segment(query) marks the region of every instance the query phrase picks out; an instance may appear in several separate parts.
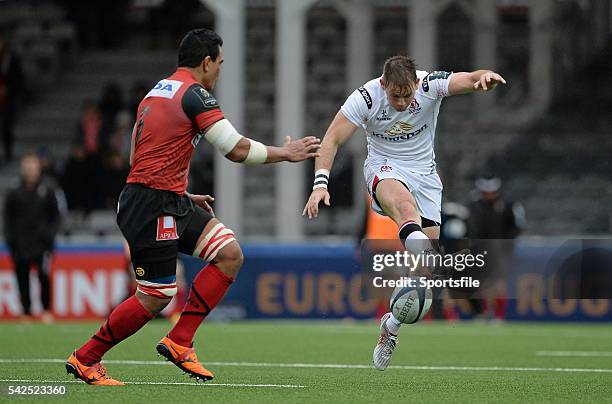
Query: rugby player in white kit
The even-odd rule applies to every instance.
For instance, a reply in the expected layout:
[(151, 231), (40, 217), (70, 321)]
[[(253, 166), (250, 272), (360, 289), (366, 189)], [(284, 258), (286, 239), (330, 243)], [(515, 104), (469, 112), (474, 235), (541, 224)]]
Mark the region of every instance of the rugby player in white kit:
[[(369, 193), (372, 197), (372, 208), (377, 212), (392, 218), (399, 227), (399, 236), (408, 251), (414, 254), (436, 254), (430, 240), (439, 238), (439, 228), (441, 216), (442, 183), (436, 171), (434, 142), (437, 119), (442, 99), (447, 96), (492, 90), (500, 83), (506, 83), (502, 76), (490, 70), (478, 70), (473, 72), (419, 71), (412, 59), (404, 56), (395, 56), (386, 60), (382, 76), (369, 81), (350, 95), (329, 126), (321, 144), (320, 155), (315, 161), (315, 178), (312, 192), (303, 211), (311, 219), (317, 216), (320, 202), (330, 207), (330, 196), (327, 189), (330, 171), (338, 148), (344, 143), (361, 127), (366, 131), (368, 153), (364, 166), (364, 175)], [(401, 323), (390, 313), (386, 313), (381, 320), (381, 333), (373, 354), (373, 361), (376, 369), (383, 370), (387, 368), (396, 345)]]

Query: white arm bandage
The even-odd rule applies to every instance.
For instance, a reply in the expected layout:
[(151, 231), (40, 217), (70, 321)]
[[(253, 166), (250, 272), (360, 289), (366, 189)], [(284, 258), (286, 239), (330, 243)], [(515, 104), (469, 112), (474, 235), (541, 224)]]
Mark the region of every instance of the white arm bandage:
[(222, 119), (212, 125), (204, 135), (205, 139), (216, 148), (224, 155), (228, 154), (233, 149), (243, 136), (239, 134), (230, 122), (226, 119)]
[[(243, 137), (242, 135), (238, 133), (231, 123), (226, 119), (222, 119), (211, 126), (207, 131), (204, 136), (207, 141), (220, 151), (223, 155), (227, 155), (238, 143)], [(266, 162), (267, 158), (267, 147), (261, 143), (247, 138), (250, 143), (250, 146), (248, 154), (246, 158), (242, 163), (249, 164), (262, 164)]]
[(243, 163), (248, 164), (262, 164), (266, 162), (268, 155), (267, 151), (267, 147), (263, 144), (257, 141), (250, 139), (248, 139), (250, 143), (249, 151), (247, 156)]

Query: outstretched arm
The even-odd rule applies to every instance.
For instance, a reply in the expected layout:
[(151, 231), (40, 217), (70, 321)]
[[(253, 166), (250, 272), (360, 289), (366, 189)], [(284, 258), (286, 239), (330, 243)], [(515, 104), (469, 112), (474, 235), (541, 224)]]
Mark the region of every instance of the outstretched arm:
[(453, 73), (450, 79), (448, 90), (449, 95), (454, 95), (470, 93), (480, 91), (488, 91), (494, 89), (499, 83), (506, 84), (505, 79), (499, 74), (490, 70), (479, 70), (471, 72), (461, 72)]
[(264, 145), (249, 138), (243, 137), (236, 145), (225, 157), (234, 162), (252, 164), (248, 157), (254, 153), (258, 153), (254, 149), (258, 148), (262, 160), (265, 153), (266, 158), (261, 164), (266, 164), (286, 161), (297, 162), (320, 156), (317, 151), (320, 147), (320, 141), (318, 138), (311, 136), (292, 141), (288, 135), (285, 139), (285, 143), (282, 147), (270, 146)]
[(320, 141), (315, 137), (311, 136), (292, 141), (288, 135), (282, 147), (268, 146), (240, 134), (236, 130), (227, 119), (223, 119), (216, 122), (205, 130), (205, 138), (222, 153), (225, 157), (234, 162), (248, 164), (261, 164), (274, 163), (283, 161), (296, 162), (319, 156), (318, 151), (320, 147)]
[(314, 137), (306, 137), (292, 142), (288, 136), (284, 145), (280, 147), (268, 146), (240, 134), (224, 116), (215, 98), (204, 88), (198, 84), (194, 84), (184, 92), (181, 104), (184, 112), (191, 120), (194, 126), (204, 134), (205, 139), (221, 152), (225, 157), (234, 162), (249, 164), (257, 164), (274, 163), (284, 161), (297, 162), (318, 156), (317, 151), (320, 147), (319, 140)]
[(320, 156), (315, 159), (315, 183), (311, 194), (303, 211), (302, 216), (308, 214), (309, 218), (317, 217), (319, 208), (319, 204), (322, 200), (326, 206), (330, 206), (330, 197), (327, 188), (327, 184), (335, 156), (339, 147), (343, 144), (355, 133), (357, 126), (346, 118), (342, 112), (338, 112), (327, 130), (325, 135), (321, 144), (321, 148), (319, 152)]

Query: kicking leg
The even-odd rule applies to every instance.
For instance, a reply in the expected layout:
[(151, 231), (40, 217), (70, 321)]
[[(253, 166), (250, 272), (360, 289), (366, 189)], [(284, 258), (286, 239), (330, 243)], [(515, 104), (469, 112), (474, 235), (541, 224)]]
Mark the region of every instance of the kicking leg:
[[(377, 202), (386, 214), (394, 220), (400, 228), (399, 237), (407, 250), (414, 254), (421, 254), (428, 251), (434, 251), (432, 242), (428, 235), (437, 236), (436, 231), (428, 228), (424, 231), (421, 227), (421, 218), (416, 201), (404, 184), (398, 180), (389, 178), (381, 180), (373, 191)], [(389, 365), (398, 340), (398, 334), (402, 323), (394, 317), (392, 313), (387, 313), (381, 318), (380, 333), (378, 342), (373, 353), (373, 362), (376, 369), (385, 370)], [(424, 274), (416, 271), (417, 275)]]
[(422, 227), (421, 216), (417, 206), (416, 200), (403, 183), (395, 179), (384, 179), (378, 183), (375, 191), (376, 199), (385, 213), (395, 221), (399, 228), (399, 237), (408, 251), (414, 254), (419, 254), (429, 250), (433, 250), (433, 245), (431, 240), (427, 233), (434, 236), (436, 232), (427, 228), (426, 233)]

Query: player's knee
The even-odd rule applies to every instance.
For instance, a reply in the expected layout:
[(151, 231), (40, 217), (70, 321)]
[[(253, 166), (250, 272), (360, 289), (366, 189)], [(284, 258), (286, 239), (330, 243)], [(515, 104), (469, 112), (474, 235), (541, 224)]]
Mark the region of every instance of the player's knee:
[(239, 244), (234, 241), (223, 248), (220, 252), (217, 257), (218, 262), (231, 267), (238, 269), (242, 266), (244, 259), (242, 251)]
[[(146, 310), (148, 310), (151, 314), (156, 315), (160, 313), (169, 303), (171, 301), (171, 297), (165, 296), (164, 297), (151, 295), (143, 293), (141, 290), (137, 290), (136, 297)], [(173, 292), (176, 294), (176, 291)]]
[(244, 257), (241, 249), (238, 243), (234, 241), (223, 248), (218, 254), (214, 262), (217, 267), (228, 276), (235, 277), (239, 272), (244, 260)]
[(237, 244), (233, 231), (225, 226), (221, 222), (217, 222), (214, 226), (202, 233), (195, 249), (193, 255), (201, 258), (206, 261), (213, 262), (220, 259), (218, 255), (223, 254), (228, 255), (229, 246), (233, 244)]
[(412, 201), (408, 200), (400, 200), (395, 203), (395, 209), (397, 213), (399, 219), (403, 222), (407, 220), (413, 220), (420, 224), (420, 216), (416, 207)]

